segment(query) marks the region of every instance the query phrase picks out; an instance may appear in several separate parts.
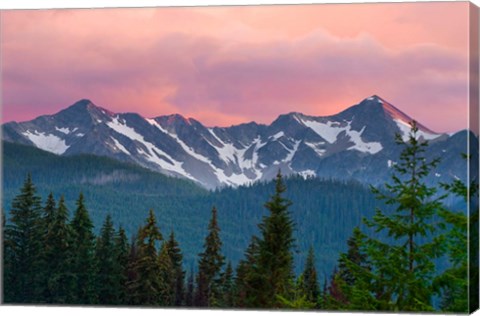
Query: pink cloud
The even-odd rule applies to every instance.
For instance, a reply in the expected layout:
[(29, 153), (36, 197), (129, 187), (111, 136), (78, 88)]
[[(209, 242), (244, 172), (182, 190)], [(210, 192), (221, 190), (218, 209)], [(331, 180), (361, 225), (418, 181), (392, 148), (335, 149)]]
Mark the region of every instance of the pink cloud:
[[(373, 94), (380, 95), (434, 130), (443, 131), (465, 128), (467, 112), (467, 43), (466, 38), (468, 7), (465, 3), (414, 3), (408, 4), (294, 6), (137, 9), (22, 11), (3, 13), (3, 120), (27, 120), (44, 113), (53, 113), (82, 98), (88, 98), (100, 105), (118, 112), (134, 111), (148, 117), (178, 112), (185, 116), (194, 117), (208, 125), (229, 125), (251, 120), (268, 123), (282, 113), (297, 111), (315, 115), (333, 114)], [(452, 27), (442, 22), (448, 12)]]

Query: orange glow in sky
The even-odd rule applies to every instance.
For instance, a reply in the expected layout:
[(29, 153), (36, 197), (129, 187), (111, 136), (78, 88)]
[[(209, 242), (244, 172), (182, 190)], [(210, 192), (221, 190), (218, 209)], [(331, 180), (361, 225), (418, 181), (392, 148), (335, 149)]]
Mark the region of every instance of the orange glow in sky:
[(180, 8), (99, 9), (7, 11), (2, 13), (3, 121), (28, 120), (43, 114), (53, 114), (81, 99), (88, 98), (98, 105), (116, 112), (136, 112), (148, 117), (177, 113), (196, 119), (207, 125), (225, 126), (250, 121), (269, 123), (280, 114), (295, 111), (311, 115), (333, 115), (375, 93), (435, 131), (450, 131), (466, 128), (467, 116), (469, 2), (433, 2), (424, 3), (345, 4)]

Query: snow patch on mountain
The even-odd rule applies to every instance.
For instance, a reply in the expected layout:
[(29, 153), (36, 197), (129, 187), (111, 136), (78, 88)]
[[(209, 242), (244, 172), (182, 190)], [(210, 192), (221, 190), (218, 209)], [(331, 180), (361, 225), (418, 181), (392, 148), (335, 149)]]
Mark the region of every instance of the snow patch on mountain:
[(306, 145), (315, 151), (318, 156), (321, 157), (325, 154), (326, 150), (327, 149), (323, 149), (317, 147), (320, 145), (323, 145), (324, 143), (325, 142), (314, 143), (308, 142), (304, 142), (305, 146)]
[(56, 130), (62, 133), (67, 135), (76, 131), (77, 130), (79, 129), (77, 128), (72, 128), (74, 129), (67, 128), (63, 128), (55, 127)]
[(273, 141), (277, 141), (277, 140), (285, 135), (286, 134), (282, 131), (279, 132), (274, 135), (269, 137), (269, 140)]
[(361, 138), (361, 136), (364, 131), (366, 127), (364, 126), (359, 132), (354, 130), (351, 130), (350, 127), (351, 122), (349, 122), (348, 127), (350, 128), (346, 130), (347, 135), (349, 135), (352, 142), (353, 140), (354, 144), (354, 145), (348, 148), (347, 150), (355, 150), (366, 153), (375, 154), (382, 150), (383, 148), (380, 142), (364, 142)]
[[(406, 122), (403, 120), (398, 119), (394, 119), (394, 121), (400, 130), (401, 132), (402, 140), (407, 142), (410, 136), (411, 128), (410, 124)], [(441, 136), (441, 134), (430, 133), (419, 129), (417, 132), (417, 139), (422, 138), (425, 140), (432, 140), (437, 138)]]
[(314, 170), (308, 169), (307, 170), (299, 171), (301, 172), (297, 173), (305, 179), (309, 178), (310, 177), (316, 177), (316, 172)]
[(111, 122), (107, 122), (108, 126), (115, 131), (135, 141), (139, 142), (144, 145), (148, 152), (147, 152), (142, 149), (138, 150), (145, 155), (146, 159), (164, 169), (186, 177), (190, 179), (195, 180), (195, 178), (193, 177), (182, 168), (183, 162), (177, 161), (165, 152), (157, 147), (153, 144), (145, 140), (143, 136), (135, 131), (133, 128), (128, 126), (120, 121), (118, 117), (113, 117)]
[(300, 120), (303, 124), (311, 129), (320, 136), (328, 142), (332, 144), (336, 141), (338, 136), (341, 132), (345, 130), (345, 127), (340, 127), (338, 122), (334, 122), (328, 121), (327, 123), (317, 122), (319, 121), (304, 119), (306, 120)]
[(295, 141), (293, 148), (294, 149), (289, 150), (287, 147), (287, 149), (289, 152), (285, 158), (281, 161), (287, 162), (291, 162), (298, 149), (301, 142), (302, 141)]
[(217, 146), (207, 141), (210, 145), (214, 147), (217, 152), (219, 156), (218, 157), (226, 163), (239, 163), (241, 166), (244, 161), (244, 154), (247, 148), (236, 148), (233, 144), (222, 141), (215, 133), (210, 127), (208, 130), (213, 137), (221, 144), (221, 146)]
[[(251, 183), (253, 180), (249, 178), (243, 173), (239, 174), (234, 173), (228, 174), (223, 170), (214, 166), (212, 160), (195, 152), (195, 150), (189, 146), (174, 133), (170, 132), (165, 129), (153, 119), (146, 119), (150, 124), (156, 127), (164, 133), (173, 138), (182, 148), (186, 153), (196, 159), (209, 165), (212, 169), (219, 182), (225, 184), (235, 186)], [(208, 129), (209, 131), (222, 146), (217, 146), (207, 141), (218, 153), (218, 157), (226, 163), (238, 164), (243, 167), (248, 167), (243, 157), (246, 149), (238, 149), (233, 144), (224, 142), (216, 135), (212, 129)]]
[(64, 140), (54, 135), (41, 132), (34, 131), (32, 132), (28, 130), (22, 134), (35, 144), (35, 146), (43, 150), (48, 151), (60, 155), (64, 153), (69, 147)]
[[(335, 143), (340, 133), (345, 132), (350, 138), (350, 140), (355, 144), (348, 148), (348, 150), (356, 150), (362, 152), (373, 154), (377, 153), (383, 149), (382, 145), (378, 142), (364, 142), (361, 137), (362, 134), (365, 129), (365, 125), (361, 131), (356, 131), (351, 129), (351, 121), (346, 122), (347, 124), (343, 126), (337, 122), (333, 122), (329, 121), (325, 123), (320, 122), (306, 119), (301, 121), (304, 125), (310, 128), (317, 134), (331, 144)], [(312, 148), (315, 150), (317, 148)]]
[(159, 124), (153, 119), (147, 119), (148, 122), (152, 125), (158, 128), (159, 130), (168, 135), (176, 141), (188, 155), (189, 155), (200, 161), (210, 164), (212, 163), (211, 160), (195, 152), (195, 150), (189, 146), (178, 137), (175, 133), (171, 133), (166, 130)]
[(113, 137), (110, 138), (114, 141), (114, 143), (115, 149), (123, 152), (127, 154), (128, 155), (130, 155), (130, 153), (118, 140)]

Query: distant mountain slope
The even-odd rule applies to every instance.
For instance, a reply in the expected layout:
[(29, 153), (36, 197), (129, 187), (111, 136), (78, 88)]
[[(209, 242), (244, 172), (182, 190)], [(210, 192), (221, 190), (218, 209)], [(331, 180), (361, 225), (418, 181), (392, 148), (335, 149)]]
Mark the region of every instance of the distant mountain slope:
[[(316, 117), (294, 112), (280, 116), (268, 126), (252, 122), (230, 127), (207, 127), (192, 118), (185, 118), (178, 114), (148, 119), (134, 113), (116, 114), (95, 105), (90, 100), (82, 100), (56, 114), (42, 116), (28, 122), (3, 124), (3, 140), (33, 146), (59, 155), (68, 156), (84, 153), (110, 157), (118, 160), (133, 163), (172, 176), (188, 179), (210, 189), (229, 185), (236, 186), (260, 180), (271, 180), (280, 168), (285, 175), (294, 174), (357, 180), (373, 184), (381, 183), (387, 179), (392, 165), (400, 151), (394, 140), (395, 133), (400, 133), (404, 138), (408, 137), (410, 117), (378, 96), (373, 96), (333, 116)], [(436, 133), (419, 123), (419, 137), (431, 141), (431, 157), (454, 153), (449, 161), (445, 160), (437, 172), (437, 180), (448, 181), (455, 177), (466, 179), (465, 164), (459, 154), (467, 150), (465, 131), (452, 135)]]
[[(227, 188), (213, 192), (209, 192), (188, 181), (169, 177), (129, 164), (122, 163), (108, 158), (86, 155), (62, 157), (28, 146), (3, 142), (3, 207), (8, 215), (13, 197), (18, 194), (26, 175), (29, 171), (43, 199), (52, 191), (57, 199), (64, 194), (71, 215), (74, 211), (79, 192), (84, 192), (87, 207), (98, 232), (107, 214), (111, 214), (116, 226), (121, 225), (126, 229), (129, 236), (135, 234), (146, 218), (149, 209), (154, 209), (162, 231), (166, 236), (173, 228), (186, 257), (186, 268), (194, 262), (203, 245), (212, 206), (217, 206), (224, 252), (235, 264), (241, 259), (252, 235), (258, 233), (257, 225), (267, 212), (263, 205), (274, 191), (273, 183), (259, 182), (247, 187)], [(315, 247), (318, 266), (322, 273), (330, 274), (339, 252), (343, 251), (354, 226), (360, 225), (362, 216), (371, 216), (379, 203), (366, 187), (356, 182), (343, 182), (313, 178), (294, 177), (286, 180), (287, 189), (286, 196), (292, 200), (291, 213), (296, 224), (295, 235), (298, 242), (295, 250), (298, 254), (296, 263), (297, 273), (303, 264), (304, 256), (311, 245)]]

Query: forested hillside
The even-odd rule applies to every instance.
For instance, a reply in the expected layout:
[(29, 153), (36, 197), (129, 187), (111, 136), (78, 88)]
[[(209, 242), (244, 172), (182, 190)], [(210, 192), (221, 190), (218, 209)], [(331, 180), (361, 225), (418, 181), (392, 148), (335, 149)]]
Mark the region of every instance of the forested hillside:
[[(445, 194), (427, 184), (425, 179), (441, 160), (425, 156), (427, 142), (418, 141), (416, 134), (418, 130), (413, 122), (409, 140), (396, 139), (402, 151), (390, 183), (381, 188), (370, 188), (371, 192), (359, 184), (297, 177), (284, 180), (279, 171), (274, 183), (258, 183), (249, 187), (231, 188), (210, 192), (183, 192), (191, 183), (175, 184), (186, 204), (174, 209), (175, 201), (170, 201), (172, 216), (162, 211), (135, 212), (138, 224), (132, 222), (132, 214), (116, 223), (117, 216), (90, 208), (84, 189), (85, 181), (71, 177), (70, 182), (79, 192), (73, 207), (67, 205), (61, 188), (45, 197), (40, 196), (29, 172), (11, 202), (7, 218), (2, 218), (3, 232), (4, 302), (30, 304), (170, 306), (186, 306), (230, 308), (411, 311), (438, 311), (459, 312), (474, 311), (478, 306), (478, 248), (467, 245), (478, 244), (478, 182), (464, 183), (458, 179), (441, 185)], [(121, 165), (118, 180), (93, 182), (90, 189), (96, 189), (95, 207), (106, 209), (108, 202), (102, 189), (110, 183), (134, 181), (141, 169), (125, 173), (129, 166)], [(462, 199), (471, 206), (470, 213), (446, 206), (444, 202), (448, 195)], [(166, 202), (171, 196), (133, 190), (137, 197), (136, 208), (151, 195)], [(96, 157), (83, 157), (79, 167), (103, 162)], [(127, 197), (132, 195), (121, 184), (118, 190), (110, 189)], [(43, 180), (48, 169), (35, 168)], [(12, 164), (19, 162), (10, 156), (6, 161)], [(102, 223), (95, 229), (93, 218)], [(463, 157), (477, 161), (477, 157)]]
[[(57, 199), (62, 193), (65, 197), (65, 204), (72, 211), (79, 193), (83, 192), (95, 229), (98, 232), (106, 216), (110, 214), (115, 224), (124, 227), (129, 237), (136, 233), (150, 209), (155, 210), (161, 230), (167, 232), (173, 229), (185, 252), (185, 262), (188, 267), (195, 261), (202, 245), (202, 235), (209, 218), (211, 208), (214, 204), (217, 208), (225, 254), (235, 263), (239, 261), (251, 235), (258, 232), (257, 225), (266, 213), (263, 204), (273, 192), (274, 182), (256, 184), (237, 188), (230, 188), (209, 192), (188, 181), (164, 176), (136, 166), (122, 163), (107, 158), (89, 155), (61, 157), (31, 147), (4, 142), (4, 209), (9, 210), (13, 198), (18, 192), (28, 172), (31, 176), (43, 201), (51, 191)], [(374, 208), (384, 204), (376, 200), (368, 188), (356, 182), (344, 182), (311, 178), (294, 177), (286, 179), (287, 190), (284, 196), (293, 201), (291, 212), (296, 225), (294, 233), (297, 238), (295, 270), (299, 270), (306, 259), (308, 248), (313, 245), (318, 251), (316, 264), (322, 262), (321, 279), (331, 273), (339, 252), (345, 249), (345, 244), (354, 226), (361, 224), (361, 216), (372, 216)]]

